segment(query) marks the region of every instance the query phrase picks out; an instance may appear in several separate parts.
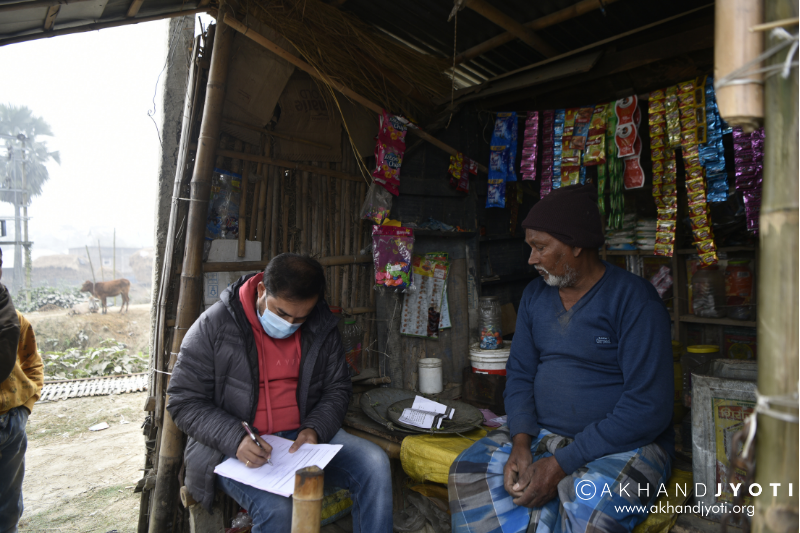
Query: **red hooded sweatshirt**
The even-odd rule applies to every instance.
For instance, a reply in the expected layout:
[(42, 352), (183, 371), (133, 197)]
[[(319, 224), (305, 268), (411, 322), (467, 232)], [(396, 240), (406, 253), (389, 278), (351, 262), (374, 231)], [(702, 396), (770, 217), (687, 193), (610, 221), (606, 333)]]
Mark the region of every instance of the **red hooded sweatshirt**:
[(300, 426), (299, 410), (296, 397), (300, 366), (301, 350), (300, 343), (301, 331), (299, 330), (286, 339), (275, 339), (266, 334), (259, 320), (256, 308), (257, 286), (262, 280), (263, 274), (259, 273), (248, 280), (239, 290), (239, 296), (253, 332), (258, 354), (259, 374), (259, 390), (256, 415), (254, 425), (260, 432), (269, 434), (296, 429)]

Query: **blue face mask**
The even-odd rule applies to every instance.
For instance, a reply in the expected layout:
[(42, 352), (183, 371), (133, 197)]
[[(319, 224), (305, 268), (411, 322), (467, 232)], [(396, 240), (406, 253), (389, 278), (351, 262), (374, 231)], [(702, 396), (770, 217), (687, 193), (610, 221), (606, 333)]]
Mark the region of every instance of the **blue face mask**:
[(271, 311), (266, 306), (263, 315), (259, 315), (259, 320), (265, 332), (271, 337), (277, 339), (284, 339), (290, 336), (296, 332), (302, 324), (301, 323), (293, 324), (286, 321)]

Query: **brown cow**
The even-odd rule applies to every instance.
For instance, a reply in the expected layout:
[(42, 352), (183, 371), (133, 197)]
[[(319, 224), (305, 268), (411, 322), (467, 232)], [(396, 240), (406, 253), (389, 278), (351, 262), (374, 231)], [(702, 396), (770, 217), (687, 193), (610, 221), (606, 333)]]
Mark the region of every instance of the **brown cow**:
[(102, 282), (94, 283), (90, 281), (86, 281), (81, 288), (81, 292), (88, 292), (101, 301), (103, 315), (107, 313), (106, 298), (121, 295), (123, 304), (119, 307), (122, 314), (123, 308), (127, 311), (129, 306), (129, 299), (128, 294), (130, 286), (129, 280), (122, 278), (106, 282)]

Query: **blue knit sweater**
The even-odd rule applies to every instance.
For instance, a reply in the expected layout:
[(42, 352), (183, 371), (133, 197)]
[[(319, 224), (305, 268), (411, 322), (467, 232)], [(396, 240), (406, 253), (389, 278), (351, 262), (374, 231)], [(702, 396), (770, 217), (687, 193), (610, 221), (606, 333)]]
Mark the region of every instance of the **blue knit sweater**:
[(596, 459), (610, 454), (629, 451), (655, 441), (674, 457), (674, 436), (671, 424), (674, 396), (674, 388), (669, 315), (653, 286), (644, 279), (604, 262), (606, 269), (601, 279), (567, 312), (563, 306), (557, 288), (547, 286), (541, 277), (533, 281), (526, 288), (521, 301), (510, 357), (507, 365), (507, 381), (504, 398), (511, 435), (525, 433), (536, 437), (541, 427), (556, 434), (574, 438), (574, 442), (556, 452), (556, 460), (567, 474)]

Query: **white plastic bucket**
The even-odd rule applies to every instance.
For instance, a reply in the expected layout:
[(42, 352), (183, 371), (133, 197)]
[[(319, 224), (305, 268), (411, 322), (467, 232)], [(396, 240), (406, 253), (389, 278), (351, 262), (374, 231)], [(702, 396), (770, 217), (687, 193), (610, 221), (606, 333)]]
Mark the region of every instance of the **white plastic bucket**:
[(473, 373), (496, 375), (506, 375), (506, 364), (510, 354), (511, 342), (505, 340), (503, 348), (492, 350), (481, 349), (479, 343), (473, 344), (470, 349), (470, 353), (469, 357)]
[(425, 358), (419, 360), (418, 364), (419, 386), (419, 392), (426, 394), (436, 394), (442, 392), (443, 388), (442, 377), (442, 360), (438, 358)]

